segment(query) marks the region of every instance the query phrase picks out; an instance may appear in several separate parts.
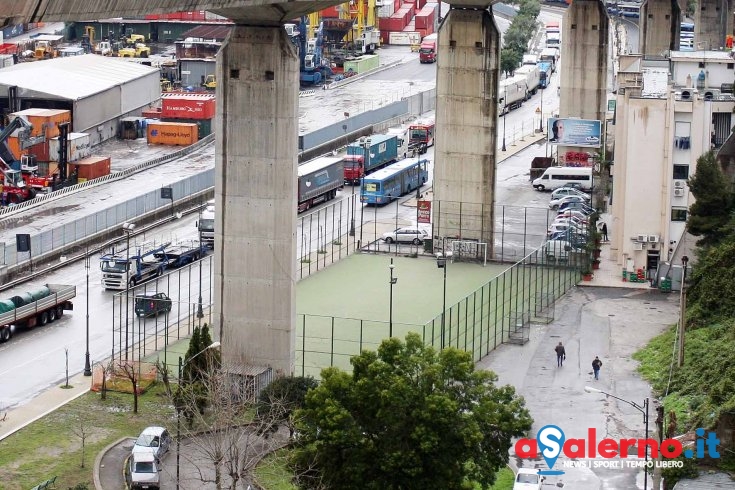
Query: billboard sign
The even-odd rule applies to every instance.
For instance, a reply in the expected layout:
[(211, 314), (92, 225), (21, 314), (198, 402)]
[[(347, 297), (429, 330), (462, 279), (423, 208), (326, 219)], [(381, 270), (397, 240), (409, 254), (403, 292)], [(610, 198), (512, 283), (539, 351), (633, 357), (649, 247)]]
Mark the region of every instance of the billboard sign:
[(549, 118), (547, 127), (550, 144), (581, 147), (588, 147), (599, 148), (601, 145), (601, 121), (597, 120), (574, 119), (564, 118)]
[(431, 211), (431, 201), (425, 200), (417, 200), (418, 212), (418, 223), (430, 223)]

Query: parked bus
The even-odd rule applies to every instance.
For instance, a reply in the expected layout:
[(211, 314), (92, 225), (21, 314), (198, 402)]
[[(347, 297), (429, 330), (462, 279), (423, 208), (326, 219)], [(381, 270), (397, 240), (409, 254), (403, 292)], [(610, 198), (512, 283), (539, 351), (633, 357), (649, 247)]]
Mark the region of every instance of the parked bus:
[(681, 22), (680, 27), (679, 50), (684, 51), (695, 51), (694, 40), (694, 27), (695, 27), (693, 23)]
[(428, 119), (418, 120), (409, 126), (409, 145), (421, 144), (422, 143), (426, 145), (426, 147), (434, 145), (435, 125), (435, 121), (433, 117)]
[(373, 173), (369, 176), (364, 178), (360, 201), (369, 204), (386, 204), (416, 189), (428, 181), (428, 159), (405, 159)]
[(592, 173), (592, 167), (567, 167), (555, 166), (547, 168), (540, 178), (534, 179), (532, 184), (535, 189), (540, 191), (556, 189), (570, 183), (579, 183), (581, 190), (590, 191), (593, 184)]

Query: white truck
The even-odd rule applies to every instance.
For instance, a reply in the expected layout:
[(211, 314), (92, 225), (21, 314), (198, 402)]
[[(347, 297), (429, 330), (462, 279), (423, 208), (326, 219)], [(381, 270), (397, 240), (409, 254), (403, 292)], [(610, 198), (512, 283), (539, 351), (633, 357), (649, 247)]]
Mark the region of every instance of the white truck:
[(100, 266), (102, 273), (101, 285), (107, 290), (123, 290), (134, 287), (156, 277), (162, 276), (168, 265), (168, 260), (164, 252), (171, 243), (166, 243), (160, 246), (144, 244), (133, 250), (125, 250), (102, 255), (100, 259)]
[(522, 58), (522, 64), (525, 65), (531, 65), (535, 66), (538, 62), (538, 57), (537, 55), (529, 54), (524, 54)]
[(527, 89), (527, 97), (529, 98), (537, 93), (540, 82), (540, 71), (538, 66), (536, 64), (532, 65), (524, 65), (515, 70), (515, 75), (525, 77)]
[(42, 287), (23, 293), (17, 294), (8, 299), (0, 301), (0, 343), (9, 340), (17, 328), (31, 328), (45, 325), (54, 321), (62, 316), (65, 310), (73, 310), (73, 305), (70, 300), (76, 296), (76, 285), (47, 284)]
[(500, 81), (498, 94), (499, 98), (498, 114), (501, 116), (512, 110), (521, 106), (523, 101), (527, 99), (527, 89), (525, 79), (525, 77), (516, 76)]

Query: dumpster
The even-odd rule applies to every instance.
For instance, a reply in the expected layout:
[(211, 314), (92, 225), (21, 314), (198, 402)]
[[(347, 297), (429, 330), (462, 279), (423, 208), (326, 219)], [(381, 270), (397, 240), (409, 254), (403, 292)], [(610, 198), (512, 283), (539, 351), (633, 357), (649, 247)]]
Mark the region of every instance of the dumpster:
[(433, 253), (433, 239), (431, 238), (425, 238), (423, 244), (424, 242), (424, 251), (428, 253)]

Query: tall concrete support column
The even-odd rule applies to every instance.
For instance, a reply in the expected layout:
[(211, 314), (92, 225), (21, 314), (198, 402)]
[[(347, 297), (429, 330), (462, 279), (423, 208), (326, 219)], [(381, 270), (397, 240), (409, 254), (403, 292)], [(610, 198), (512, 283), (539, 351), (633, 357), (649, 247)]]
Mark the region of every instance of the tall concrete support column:
[(725, 43), (727, 34), (733, 34), (733, 5), (731, 0), (698, 0), (695, 15), (695, 50), (715, 50), (725, 46)]
[(661, 56), (670, 50), (678, 50), (681, 18), (681, 11), (677, 0), (647, 0), (641, 9), (640, 26), (640, 50), (643, 55)]
[(487, 243), (488, 256), (493, 256), (494, 198), (496, 174), (496, 156), (500, 43), (499, 32), (486, 5), (475, 9), (450, 9), (439, 31), (435, 152), (433, 216), (433, 231), (436, 246), (442, 248), (442, 238), (459, 238)]
[(564, 16), (561, 54), (560, 105), (560, 117), (574, 117), (604, 121), (607, 105), (609, 21), (604, 3), (598, 0), (574, 0), (567, 10)]
[(295, 316), (294, 302), (296, 241), (296, 200), (299, 61), (295, 49), (282, 26), (266, 27), (236, 25), (222, 47), (217, 60), (217, 98), (215, 196), (214, 318), (219, 330), (223, 360), (234, 363), (267, 366), (287, 374), (294, 372)]

